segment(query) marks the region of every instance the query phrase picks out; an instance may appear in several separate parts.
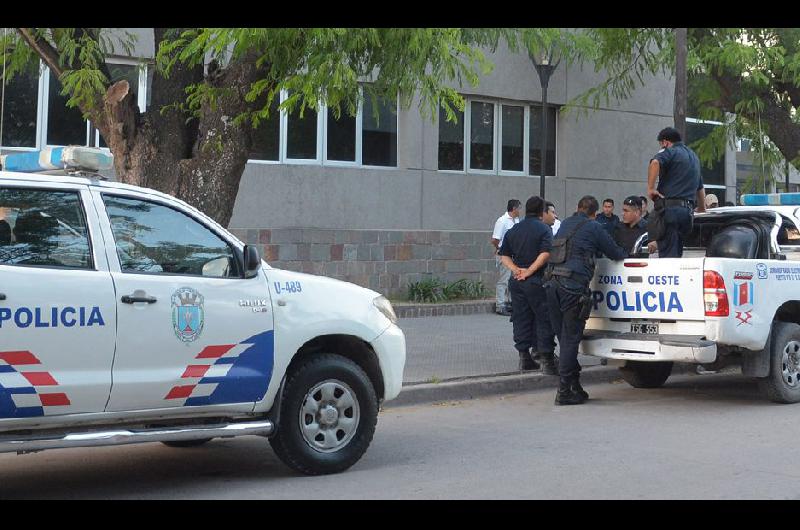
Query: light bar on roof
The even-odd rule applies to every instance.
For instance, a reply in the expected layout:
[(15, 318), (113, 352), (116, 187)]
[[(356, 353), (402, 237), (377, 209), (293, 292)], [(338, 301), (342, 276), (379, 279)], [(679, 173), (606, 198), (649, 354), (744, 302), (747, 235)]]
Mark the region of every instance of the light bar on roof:
[(3, 170), (21, 172), (36, 172), (66, 169), (84, 170), (93, 172), (110, 169), (113, 165), (113, 155), (96, 148), (74, 146), (66, 147), (47, 147), (37, 151), (11, 154), (0, 156), (0, 164)]
[(800, 193), (774, 193), (770, 194), (746, 194), (741, 197), (741, 204), (747, 206), (783, 205), (800, 205)]

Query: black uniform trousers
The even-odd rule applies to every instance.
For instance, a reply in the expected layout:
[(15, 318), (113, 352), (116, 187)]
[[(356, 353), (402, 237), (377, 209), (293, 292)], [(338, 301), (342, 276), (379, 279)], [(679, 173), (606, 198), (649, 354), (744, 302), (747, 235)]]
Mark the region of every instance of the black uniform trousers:
[(546, 294), (542, 285), (534, 282), (531, 277), (523, 281), (518, 281), (512, 277), (509, 281), (509, 290), (511, 297), (513, 310), (512, 321), (515, 346), (518, 351), (526, 351), (530, 348), (534, 348), (534, 353), (553, 353), (555, 348), (554, 335), (549, 319)]
[(580, 314), (583, 307), (581, 303), (581, 293), (566, 289), (558, 285), (555, 280), (551, 280), (547, 285), (545, 290), (547, 295), (549, 314), (552, 328), (558, 338), (559, 344), (559, 376), (566, 377), (579, 374), (581, 368), (577, 360), (579, 344), (581, 340), (587, 319), (581, 319)]

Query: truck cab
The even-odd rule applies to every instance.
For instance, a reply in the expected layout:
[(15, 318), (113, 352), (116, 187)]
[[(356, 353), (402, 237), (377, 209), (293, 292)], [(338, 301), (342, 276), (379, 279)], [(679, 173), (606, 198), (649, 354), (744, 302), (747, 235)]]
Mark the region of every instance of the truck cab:
[(633, 386), (650, 388), (662, 385), (669, 376), (675, 363), (701, 364), (710, 369), (738, 363), (744, 375), (756, 378), (768, 399), (780, 402), (800, 402), (800, 230), (800, 209), (787, 197), (766, 199), (761, 196), (744, 196), (747, 205), (718, 208), (695, 215), (692, 233), (686, 237), (683, 258), (649, 258), (646, 253), (646, 235), (638, 242), (634, 257), (617, 262), (599, 258), (591, 287), (594, 304), (581, 345), (581, 353), (618, 361), (625, 380)]
[(279, 458), (292, 468), (308, 475), (346, 470), (362, 456), (371, 442), (381, 401), (395, 398), (401, 389), (406, 345), (390, 303), (377, 292), (333, 279), (275, 269), (260, 259), (256, 246), (244, 244), (215, 221), (189, 205), (162, 192), (106, 181), (95, 172), (111, 167), (109, 154), (86, 148), (53, 148), (33, 156), (6, 155), (0, 175), (0, 451), (30, 452), (46, 449), (159, 441), (174, 447), (198, 446), (214, 438), (252, 434), (267, 437)]

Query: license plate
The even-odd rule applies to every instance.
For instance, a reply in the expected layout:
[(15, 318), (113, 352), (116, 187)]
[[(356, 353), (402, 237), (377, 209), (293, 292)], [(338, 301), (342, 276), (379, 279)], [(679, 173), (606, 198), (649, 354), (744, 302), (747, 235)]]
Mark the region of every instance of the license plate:
[(659, 333), (659, 324), (651, 322), (631, 322), (631, 333), (641, 334), (656, 335)]

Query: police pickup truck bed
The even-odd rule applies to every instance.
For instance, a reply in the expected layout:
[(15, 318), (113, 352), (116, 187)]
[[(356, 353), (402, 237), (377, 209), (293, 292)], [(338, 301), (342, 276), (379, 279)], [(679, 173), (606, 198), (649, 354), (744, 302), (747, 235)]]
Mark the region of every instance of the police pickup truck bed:
[(737, 363), (741, 365), (743, 374), (757, 379), (764, 394), (773, 401), (787, 403), (800, 402), (800, 239), (798, 207), (793, 205), (765, 205), (718, 208), (695, 216), (693, 231), (687, 238), (683, 258), (630, 258), (617, 262), (599, 258), (592, 284), (593, 309), (585, 330), (580, 353), (624, 361), (621, 369), (624, 379), (634, 387), (652, 388), (662, 385), (669, 376), (674, 363), (692, 363), (714, 368)]
[[(172, 447), (198, 446), (214, 438), (253, 434), (268, 437), (277, 455), (290, 467), (307, 474), (339, 472), (358, 462), (371, 442), (381, 401), (395, 398), (401, 389), (406, 344), (389, 301), (375, 292), (337, 280), (275, 269), (263, 262), (254, 246), (244, 244), (210, 218), (181, 201), (157, 191), (103, 181), (96, 177), (56, 176), (0, 171), (0, 452), (29, 452), (47, 449), (160, 441)], [(17, 160), (10, 155), (2, 159), (3, 166), (60, 166), (62, 159), (103, 156), (64, 148)]]

